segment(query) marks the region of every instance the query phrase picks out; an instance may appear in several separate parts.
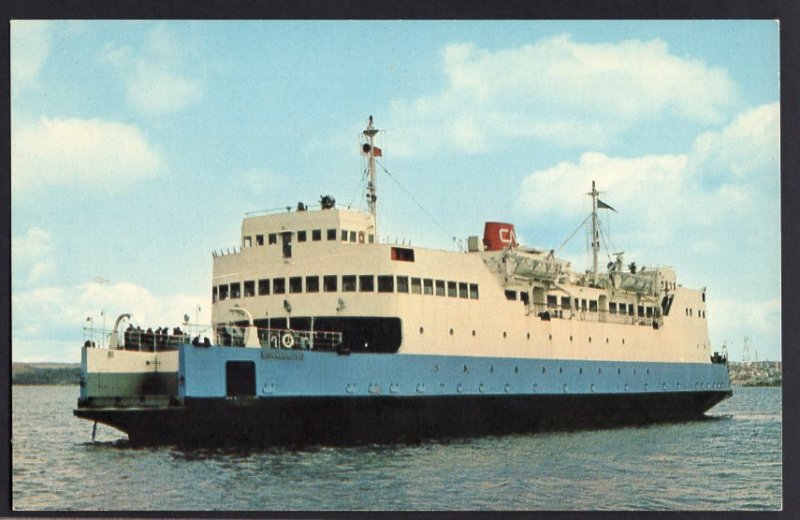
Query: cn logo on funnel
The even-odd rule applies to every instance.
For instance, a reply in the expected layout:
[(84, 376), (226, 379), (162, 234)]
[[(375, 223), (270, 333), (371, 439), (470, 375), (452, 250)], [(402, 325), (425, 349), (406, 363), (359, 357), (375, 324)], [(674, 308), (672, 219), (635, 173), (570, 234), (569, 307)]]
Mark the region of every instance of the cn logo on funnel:
[(485, 251), (492, 251), (501, 250), (505, 248), (513, 248), (518, 245), (516, 240), (515, 229), (513, 224), (497, 222), (486, 222), (485, 225), (483, 242)]

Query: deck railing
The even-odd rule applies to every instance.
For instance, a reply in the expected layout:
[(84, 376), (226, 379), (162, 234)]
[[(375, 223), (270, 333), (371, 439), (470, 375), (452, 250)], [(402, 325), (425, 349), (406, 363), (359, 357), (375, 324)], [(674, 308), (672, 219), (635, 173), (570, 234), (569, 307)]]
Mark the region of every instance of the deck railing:
[(613, 313), (606, 310), (596, 310), (565, 308), (559, 306), (543, 304), (528, 304), (529, 314), (547, 319), (569, 319), (595, 322), (653, 326), (654, 321), (661, 324), (661, 318), (650, 316), (642, 316), (618, 313)]
[(343, 333), (334, 331), (285, 329), (273, 328), (248, 327), (228, 325), (222, 325), (217, 327), (216, 336), (216, 344), (224, 346), (247, 346), (249, 342), (246, 334), (255, 332), (260, 347), (278, 349), (309, 349), (334, 350), (342, 344)]

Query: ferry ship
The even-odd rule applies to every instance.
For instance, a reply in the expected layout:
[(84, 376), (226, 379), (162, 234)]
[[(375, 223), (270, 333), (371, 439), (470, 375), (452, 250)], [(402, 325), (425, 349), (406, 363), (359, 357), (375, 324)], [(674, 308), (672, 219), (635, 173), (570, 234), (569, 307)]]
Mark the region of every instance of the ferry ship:
[(366, 211), (338, 207), (333, 197), (324, 195), (314, 209), (301, 203), (280, 212), (247, 214), (242, 223), (240, 245), (232, 251), (212, 252), (212, 322), (203, 335), (185, 319), (186, 328), (194, 331), (134, 328), (129, 314), (122, 315), (99, 346), (88, 339), (82, 349), (81, 384), (76, 416), (119, 429), (137, 444), (232, 445), (282, 445), (414, 442), (427, 439), (642, 424), (696, 419), (731, 394), (726, 355), (712, 351), (706, 325), (706, 291), (681, 286), (672, 267), (642, 268), (624, 264), (620, 253), (602, 271), (598, 266), (601, 232), (597, 211), (611, 207), (600, 200), (593, 182), (591, 192), (592, 268), (580, 273), (552, 251), (519, 245), (513, 224), (486, 221), (482, 238), (470, 236), (463, 251), (450, 251), (381, 242), (378, 238), (376, 160), (383, 152), (373, 143), (378, 132), (371, 117), (361, 139), (367, 174)]

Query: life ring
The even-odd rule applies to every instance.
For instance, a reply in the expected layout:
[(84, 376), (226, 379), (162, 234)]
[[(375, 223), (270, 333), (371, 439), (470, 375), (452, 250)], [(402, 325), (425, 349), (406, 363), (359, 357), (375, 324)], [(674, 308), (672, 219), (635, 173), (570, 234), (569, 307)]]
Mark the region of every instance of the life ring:
[(291, 349), (294, 346), (295, 342), (293, 335), (289, 333), (285, 333), (282, 337), (281, 339), (281, 343), (283, 347), (287, 349)]

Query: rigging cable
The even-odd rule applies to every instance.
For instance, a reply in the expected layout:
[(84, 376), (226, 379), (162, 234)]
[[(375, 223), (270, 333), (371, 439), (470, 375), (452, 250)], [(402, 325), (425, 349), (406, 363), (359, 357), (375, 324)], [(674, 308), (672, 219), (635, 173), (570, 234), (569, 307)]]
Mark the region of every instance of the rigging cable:
[(574, 236), (586, 223), (591, 216), (591, 214), (584, 219), (570, 236), (556, 249), (556, 253), (558, 253)]
[(376, 159), (375, 161), (381, 168), (406, 194), (412, 201), (416, 203), (419, 208), (439, 227), (442, 232), (448, 236), (448, 239), (455, 241), (456, 237), (448, 232), (439, 222), (421, 203), (417, 201), (411, 193), (385, 168), (381, 162)]

